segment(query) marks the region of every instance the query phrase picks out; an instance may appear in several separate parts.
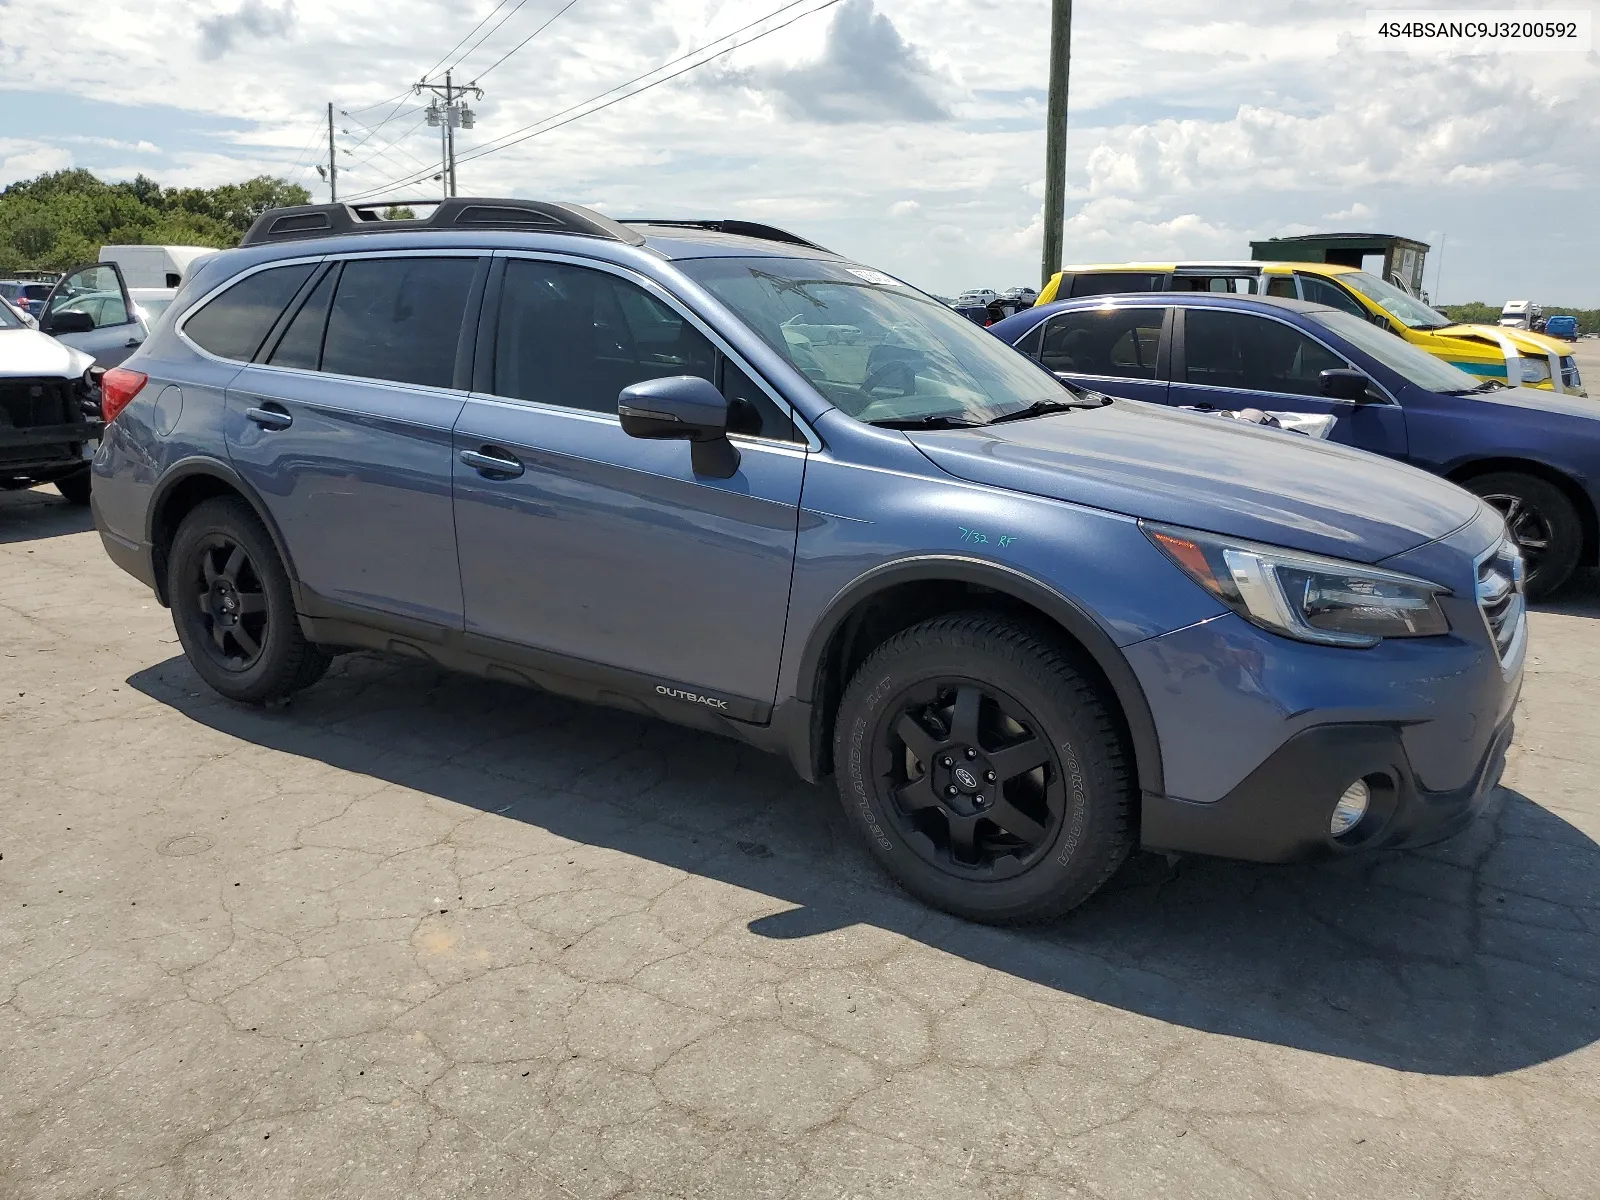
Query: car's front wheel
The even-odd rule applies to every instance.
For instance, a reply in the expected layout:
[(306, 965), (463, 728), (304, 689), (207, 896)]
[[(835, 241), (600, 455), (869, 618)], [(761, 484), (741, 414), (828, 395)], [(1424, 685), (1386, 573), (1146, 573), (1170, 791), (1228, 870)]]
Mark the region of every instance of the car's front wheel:
[(1046, 634), (1024, 624), (982, 612), (937, 618), (896, 634), (871, 654), (856, 673), (842, 699), (835, 726), (834, 759), (843, 809), (873, 855), (911, 892), (930, 904), (967, 918), (996, 924), (1035, 921), (1057, 916), (1080, 904), (1110, 877), (1129, 851), (1134, 787), (1126, 756), (1105, 699), (1090, 677)]
[(229, 699), (257, 704), (284, 698), (315, 683), (332, 661), (326, 650), (305, 640), (296, 616), (288, 576), (266, 529), (248, 505), (238, 498), (222, 497), (202, 502), (182, 520), (168, 557), (167, 592), (179, 639), (192, 666), (208, 685)]
[(1527, 569), (1525, 591), (1531, 600), (1544, 599), (1568, 581), (1580, 561), (1583, 542), (1583, 527), (1576, 509), (1560, 488), (1544, 479), (1516, 472), (1494, 472), (1468, 480), (1464, 486), (1500, 511), (1505, 518), (1508, 534), (1521, 550)]

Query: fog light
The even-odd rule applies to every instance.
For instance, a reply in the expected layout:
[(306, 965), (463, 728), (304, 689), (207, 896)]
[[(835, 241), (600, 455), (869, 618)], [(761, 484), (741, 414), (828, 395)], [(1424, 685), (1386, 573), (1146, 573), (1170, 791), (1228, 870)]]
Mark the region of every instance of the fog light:
[(1333, 811), (1330, 823), (1330, 832), (1335, 838), (1348, 832), (1360, 821), (1367, 811), (1370, 798), (1370, 790), (1365, 780), (1357, 780), (1348, 787), (1338, 801)]

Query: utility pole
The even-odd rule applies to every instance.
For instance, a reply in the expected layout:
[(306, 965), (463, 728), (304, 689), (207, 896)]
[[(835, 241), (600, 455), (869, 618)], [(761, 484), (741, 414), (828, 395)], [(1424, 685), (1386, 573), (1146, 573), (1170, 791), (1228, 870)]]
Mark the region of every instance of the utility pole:
[(475, 124), (475, 115), (462, 98), (470, 93), (477, 99), (482, 99), (483, 90), (473, 85), (454, 88), (451, 70), (447, 72), (443, 85), (422, 80), (412, 87), (419, 95), (425, 88), (437, 97), (429, 103), (426, 116), (427, 124), (441, 128), (441, 175), (443, 196), (448, 197), (457, 195), (454, 131), (457, 127), (472, 129)]
[(330, 187), (330, 202), (337, 202), (337, 171), (336, 158), (337, 150), (334, 138), (334, 116), (333, 105), (330, 101), (327, 106), (328, 138), (328, 176)]
[(1061, 269), (1063, 252), (1067, 125), (1072, 5), (1071, 0), (1052, 0), (1052, 9), (1046, 125), (1047, 131), (1041, 289)]

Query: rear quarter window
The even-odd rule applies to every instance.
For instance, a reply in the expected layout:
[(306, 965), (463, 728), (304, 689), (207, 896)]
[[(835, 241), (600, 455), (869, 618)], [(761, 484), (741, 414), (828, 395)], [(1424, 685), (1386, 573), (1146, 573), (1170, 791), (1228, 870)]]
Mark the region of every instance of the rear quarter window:
[(285, 308), (314, 270), (313, 264), (298, 264), (266, 269), (245, 277), (209, 301), (185, 321), (182, 332), (190, 341), (218, 357), (244, 362), (252, 358)]

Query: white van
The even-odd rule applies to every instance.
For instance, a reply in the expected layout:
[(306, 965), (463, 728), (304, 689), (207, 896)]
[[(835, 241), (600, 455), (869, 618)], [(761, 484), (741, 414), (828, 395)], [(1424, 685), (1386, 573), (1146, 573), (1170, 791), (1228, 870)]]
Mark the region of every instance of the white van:
[(177, 289), (193, 263), (204, 256), (216, 253), (216, 248), (193, 246), (145, 245), (108, 245), (101, 248), (98, 261), (116, 263), (129, 289)]

